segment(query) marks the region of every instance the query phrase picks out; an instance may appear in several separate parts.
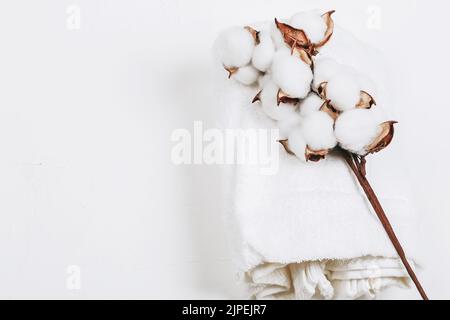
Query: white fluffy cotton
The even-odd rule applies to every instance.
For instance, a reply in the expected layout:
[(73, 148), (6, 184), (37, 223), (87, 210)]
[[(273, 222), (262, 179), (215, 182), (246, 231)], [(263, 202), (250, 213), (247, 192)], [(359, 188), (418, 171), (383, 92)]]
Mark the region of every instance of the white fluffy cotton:
[(284, 118), (277, 123), (278, 125), (280, 137), (281, 140), (288, 139), (293, 129), (301, 125), (302, 119), (302, 118), (298, 113), (294, 113), (293, 115), (288, 118)]
[(250, 63), (251, 59), (252, 59), (255, 42), (253, 37), (250, 32), (243, 27), (233, 27), (223, 32), (219, 37), (217, 41), (219, 58), (220, 58), (222, 63), (227, 67), (242, 67)]
[(275, 51), (275, 46), (272, 40), (270, 33), (267, 31), (261, 31), (259, 34), (260, 43), (256, 46), (253, 53), (252, 62), (253, 66), (259, 70), (263, 72), (267, 71), (271, 65), (272, 61)]
[(336, 61), (330, 58), (320, 58), (315, 61), (314, 70), (314, 77), (313, 86), (317, 89), (322, 82), (327, 82), (342, 69), (342, 65)]
[(378, 89), (374, 81), (367, 76), (362, 74), (358, 74), (357, 76), (357, 80), (359, 85), (361, 89), (367, 92), (374, 97), (377, 97), (378, 95)]
[(363, 109), (355, 109), (344, 112), (336, 121), (335, 126), (335, 136), (341, 147), (352, 152), (362, 155), (366, 153), (365, 147), (372, 143), (379, 133), (380, 128), (371, 110)]
[(317, 43), (321, 41), (324, 37), (327, 29), (327, 26), (324, 20), (319, 13), (312, 11), (308, 12), (301, 12), (294, 15), (290, 20), (289, 24), (293, 27), (298, 29), (302, 29), (313, 43)]
[(333, 124), (334, 126), (334, 121), (329, 115), (324, 112), (320, 111), (316, 111), (307, 116), (302, 122), (302, 130), (304, 139), (306, 143), (311, 149), (316, 151), (334, 148), (337, 144), (336, 137), (335, 139)]
[(258, 78), (260, 75), (259, 71), (249, 64), (248, 66), (243, 67), (239, 68), (237, 72), (232, 75), (232, 79), (233, 79), (245, 85), (250, 85), (254, 83), (258, 80)]
[(275, 23), (271, 23), (270, 28), (270, 34), (276, 49), (285, 48), (287, 47), (282, 34), (278, 28)]
[(268, 80), (265, 85), (260, 95), (260, 99), (262, 107), (263, 112), (271, 118), (278, 121), (283, 120), (288, 120), (296, 116), (296, 106), (292, 104), (285, 104), (281, 103), (278, 107), (277, 102), (277, 95), (280, 88), (272, 81)]
[(357, 80), (354, 76), (349, 74), (343, 73), (338, 73), (331, 78), (328, 82), (326, 89), (326, 93), (327, 99), (330, 99), (332, 104), (337, 110), (342, 111), (353, 109), (360, 100), (360, 93), (361, 89)]
[(305, 117), (317, 111), (320, 109), (324, 102), (320, 97), (313, 93), (311, 93), (303, 100), (302, 101), (299, 108), (299, 112), (302, 117)]
[(310, 91), (310, 87), (313, 76), (310, 66), (309, 66), (296, 56), (292, 56), (289, 49), (280, 49), (275, 53), (271, 69), (273, 81), (282, 89), (282, 91), (291, 97), (296, 98), (305, 98)]
[(271, 76), (272, 75), (265, 73), (267, 74), (264, 74), (258, 78), (258, 84), (259, 88), (264, 88), (264, 87), (268, 82), (272, 81)]
[(307, 147), (304, 137), (303, 139), (303, 135), (301, 127), (296, 127), (296, 128), (292, 130), (288, 137), (288, 141), (289, 147), (291, 150), (296, 156), (296, 157), (305, 162), (306, 162), (306, 145)]

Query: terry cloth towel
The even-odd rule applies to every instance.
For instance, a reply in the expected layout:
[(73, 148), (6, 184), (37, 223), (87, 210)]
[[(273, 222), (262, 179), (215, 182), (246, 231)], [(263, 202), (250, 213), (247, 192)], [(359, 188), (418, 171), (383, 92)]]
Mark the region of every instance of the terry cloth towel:
[[(252, 165), (237, 165), (227, 169), (226, 180), (230, 182), (229, 189), (227, 220), (241, 278), (247, 284), (250, 298), (311, 299), (315, 298), (336, 299), (372, 298), (384, 287), (395, 285), (404, 287), (410, 285), (409, 278), (383, 228), (350, 170), (341, 158), (333, 155), (318, 163), (303, 163), (294, 157), (287, 154), (280, 145), (279, 150), (279, 165), (276, 174), (268, 175)], [(378, 154), (368, 157), (367, 170), (368, 178), (377, 194), (413, 266), (417, 264), (416, 241), (417, 215), (413, 208), (406, 178), (402, 171), (399, 141), (395, 139), (390, 147)], [(251, 101), (258, 91), (258, 87), (247, 87), (227, 78), (227, 74), (217, 60), (217, 112), (223, 128), (276, 128), (276, 123), (270, 119)], [(336, 27), (332, 40), (321, 50), (319, 56), (328, 56), (369, 76), (376, 86), (375, 96), (378, 103), (391, 111), (386, 84), (390, 82), (385, 64), (375, 50), (367, 47), (347, 32)], [(268, 28), (267, 24), (255, 24), (255, 29)]]

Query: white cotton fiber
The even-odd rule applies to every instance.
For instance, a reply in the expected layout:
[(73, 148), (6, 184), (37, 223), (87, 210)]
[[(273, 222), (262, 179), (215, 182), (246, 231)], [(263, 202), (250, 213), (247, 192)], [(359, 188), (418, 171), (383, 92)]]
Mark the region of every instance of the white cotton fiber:
[(336, 61), (330, 58), (320, 58), (315, 61), (314, 70), (314, 78), (313, 85), (316, 90), (322, 82), (327, 82), (336, 74), (342, 69), (342, 65)]
[(217, 44), (219, 57), (222, 63), (227, 67), (242, 67), (250, 63), (253, 55), (254, 45), (255, 47), (255, 41), (253, 37), (250, 32), (243, 27), (234, 27), (225, 31), (219, 36)]
[(301, 129), (302, 127), (303, 136), (307, 145), (308, 145), (310, 149), (317, 151), (330, 149), (335, 147), (337, 144), (333, 129), (334, 121), (329, 115), (321, 111), (317, 111), (312, 113), (303, 119)]
[(258, 79), (258, 84), (259, 88), (263, 88), (266, 84), (267, 82), (272, 81), (271, 76), (271, 75), (266, 73), (266, 74), (261, 75)]
[(301, 127), (295, 127), (291, 132), (288, 137), (288, 142), (290, 150), (295, 154), (297, 158), (298, 158), (304, 162), (306, 162), (306, 143), (303, 137), (303, 135)]
[(376, 85), (374, 81), (367, 76), (366, 75), (358, 74), (357, 76), (357, 80), (360, 88), (370, 94), (374, 98), (378, 96), (378, 90)]
[(312, 11), (308, 12), (301, 12), (296, 14), (291, 18), (289, 23), (292, 27), (303, 30), (311, 41), (311, 42), (315, 43), (319, 43), (324, 37), (327, 29), (327, 26), (324, 20), (319, 13)]
[(291, 55), (289, 49), (280, 49), (275, 53), (271, 69), (273, 81), (281, 88), (283, 92), (293, 98), (305, 98), (310, 91), (310, 87), (313, 75), (310, 67), (299, 58)]
[(262, 108), (265, 114), (269, 116), (271, 118), (275, 120), (280, 121), (288, 119), (295, 116), (295, 106), (290, 104), (280, 104), (280, 106), (275, 105), (277, 104), (272, 105), (262, 104)]
[(257, 69), (250, 65), (247, 66), (239, 68), (237, 72), (232, 75), (232, 79), (233, 79), (245, 85), (250, 85), (254, 83), (259, 79), (260, 73)]
[(259, 70), (263, 72), (267, 71), (271, 64), (275, 51), (275, 46), (270, 35), (269, 31), (261, 31), (259, 34), (260, 43), (256, 46), (253, 53), (252, 62), (253, 66)]
[(328, 82), (326, 89), (326, 95), (327, 99), (331, 100), (331, 103), (337, 110), (342, 111), (353, 109), (360, 100), (360, 93), (361, 89), (355, 76), (349, 74), (343, 73), (338, 73), (331, 78)]
[(289, 136), (293, 129), (297, 127), (301, 124), (302, 120), (302, 118), (298, 113), (294, 113), (290, 116), (284, 118), (277, 123), (279, 129), (280, 139), (283, 140), (288, 139)]
[(270, 34), (276, 49), (285, 48), (287, 48), (287, 46), (285, 42), (282, 34), (276, 25), (275, 22), (272, 22), (270, 26)]
[(354, 109), (345, 112), (339, 116), (335, 124), (335, 136), (340, 145), (345, 149), (358, 154), (363, 155), (366, 153), (365, 147), (372, 143), (379, 133), (379, 126), (375, 116), (371, 110), (363, 109)]
[(305, 117), (314, 112), (319, 111), (324, 102), (323, 100), (314, 93), (311, 93), (300, 103), (299, 112), (301, 116)]
[(297, 106), (292, 104), (285, 104), (281, 103), (278, 107), (277, 102), (277, 98), (279, 87), (272, 81), (268, 80), (263, 88), (260, 95), (260, 99), (262, 107), (263, 112), (271, 118), (278, 121), (281, 120), (286, 120), (296, 116), (296, 112)]

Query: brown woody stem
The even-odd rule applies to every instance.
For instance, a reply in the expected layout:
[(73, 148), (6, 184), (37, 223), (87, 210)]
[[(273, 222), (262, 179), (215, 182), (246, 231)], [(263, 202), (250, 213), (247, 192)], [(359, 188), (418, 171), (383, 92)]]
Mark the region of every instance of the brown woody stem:
[(399, 256), (409, 275), (415, 285), (423, 300), (428, 300), (428, 298), (418, 279), (410, 265), (407, 259), (403, 249), (380, 203), (374, 191), (365, 176), (365, 159), (346, 151), (343, 151), (345, 160), (355, 175), (358, 181), (365, 193), (374, 210), (383, 226), (387, 234)]

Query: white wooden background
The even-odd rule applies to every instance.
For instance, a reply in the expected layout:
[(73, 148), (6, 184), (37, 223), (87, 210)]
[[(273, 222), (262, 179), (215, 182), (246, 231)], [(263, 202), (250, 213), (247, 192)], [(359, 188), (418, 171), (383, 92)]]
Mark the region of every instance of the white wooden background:
[[(287, 16), (297, 11), (313, 8), (337, 9), (336, 21), (385, 53), (389, 62), (397, 65), (397, 91), (402, 124), (398, 134), (406, 151), (405, 165), (410, 171), (418, 207), (423, 215), (421, 238), (428, 249), (424, 251), (425, 270), (420, 274), (431, 298), (450, 298), (450, 280), (445, 275), (450, 266), (450, 191), (449, 140), (450, 112), (448, 83), (450, 48), (447, 40), (449, 3), (437, 0), (367, 1), (286, 1), (126, 0), (28, 1), (2, 1), (0, 8), (0, 298), (240, 298), (242, 293), (236, 285), (221, 220), (219, 169), (207, 166), (177, 167), (170, 162), (170, 133), (177, 128), (191, 128), (194, 120), (212, 123), (210, 69), (210, 50), (217, 33), (226, 26)], [(415, 292), (393, 291), (386, 296), (396, 298), (416, 298)]]

